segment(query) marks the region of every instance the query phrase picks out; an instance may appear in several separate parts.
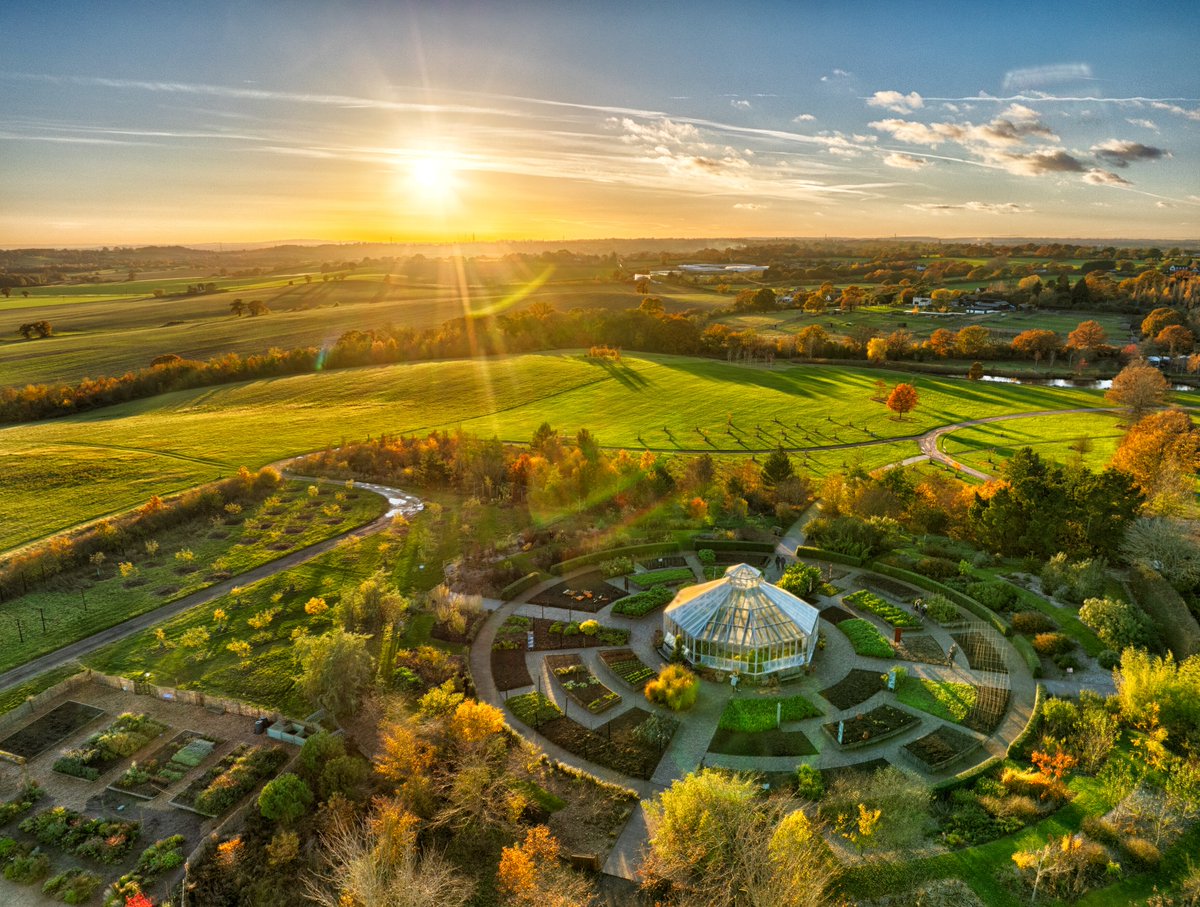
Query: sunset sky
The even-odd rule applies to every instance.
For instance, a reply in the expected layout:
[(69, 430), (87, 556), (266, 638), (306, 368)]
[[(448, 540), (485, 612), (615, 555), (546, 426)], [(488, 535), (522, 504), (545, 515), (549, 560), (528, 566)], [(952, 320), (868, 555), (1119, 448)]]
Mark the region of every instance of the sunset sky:
[(1037, 236), (1196, 239), (1200, 231), (1200, 11), (1186, 3), (807, 3), (436, 2), (422, 3), (159, 3), (3, 3), (0, 13), (0, 246), (236, 242), (288, 239), (383, 240), (709, 236)]

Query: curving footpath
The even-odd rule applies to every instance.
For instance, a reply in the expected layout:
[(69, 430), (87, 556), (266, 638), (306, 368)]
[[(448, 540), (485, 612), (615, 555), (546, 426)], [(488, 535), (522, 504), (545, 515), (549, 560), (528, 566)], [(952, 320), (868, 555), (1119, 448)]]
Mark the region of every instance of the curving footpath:
[[(12, 669), (0, 675), (0, 690), (25, 682), (40, 674), (77, 659), (113, 642), (142, 631), (193, 607), (207, 603), (227, 594), (236, 586), (254, 583), (326, 553), (347, 537), (362, 537), (384, 530), (397, 515), (413, 516), (425, 507), (420, 499), (402, 490), (372, 484), (356, 483), (356, 487), (368, 490), (385, 498), (389, 506), (385, 513), (370, 522), (291, 553), (233, 577), (120, 623)], [(287, 474), (286, 478), (332, 484), (344, 484), (333, 480)]]

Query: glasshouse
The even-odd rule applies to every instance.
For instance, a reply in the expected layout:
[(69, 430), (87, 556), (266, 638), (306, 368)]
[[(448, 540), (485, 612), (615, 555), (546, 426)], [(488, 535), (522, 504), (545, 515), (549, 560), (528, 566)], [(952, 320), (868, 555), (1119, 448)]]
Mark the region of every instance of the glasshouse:
[(678, 650), (687, 661), (696, 666), (736, 672), (750, 680), (797, 673), (810, 663), (817, 647), (819, 612), (800, 598), (764, 580), (762, 572), (744, 563), (729, 567), (722, 579), (682, 589), (665, 611), (663, 618), (664, 648), (668, 653)]

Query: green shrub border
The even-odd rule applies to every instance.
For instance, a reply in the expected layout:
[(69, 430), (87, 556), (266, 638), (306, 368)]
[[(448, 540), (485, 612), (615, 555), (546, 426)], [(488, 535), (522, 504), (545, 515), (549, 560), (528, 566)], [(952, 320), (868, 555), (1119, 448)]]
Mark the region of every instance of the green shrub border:
[(1002, 620), (998, 615), (976, 600), (953, 588), (914, 572), (875, 562), (868, 567), (871, 571), (882, 574), (943, 595), (981, 619), (987, 621), (999, 632), (1008, 637), (1012, 635), (1011, 627)]
[(1006, 757), (998, 756), (993, 756), (951, 777), (936, 783), (932, 786), (933, 793), (944, 793), (954, 790), (972, 783), (1004, 762)]
[(1037, 684), (1034, 706), (1026, 726), (1010, 744), (1006, 753), (1007, 758), (1014, 759), (1032, 736), (1039, 730), (1042, 713), (1047, 694), (1045, 685), (1041, 683)]
[(776, 543), (745, 540), (709, 539), (692, 538), (688, 544), (689, 549), (707, 548), (717, 552), (741, 552), (773, 554), (777, 549)]
[(855, 556), (811, 546), (798, 546), (795, 552), (796, 557), (801, 558), (823, 560), (850, 566), (860, 567), (864, 565), (865, 559)]
[(505, 587), (500, 592), (499, 597), (506, 602), (525, 592), (532, 588), (542, 581), (542, 576), (537, 572), (531, 572)]
[(646, 543), (608, 549), (565, 560), (552, 566), (549, 570), (556, 575), (562, 576), (579, 568), (623, 556), (634, 558), (640, 555), (672, 554), (681, 551), (681, 544), (676, 540), (666, 542)]
[(1010, 641), (1019, 654), (1023, 657), (1033, 677), (1039, 679), (1042, 675), (1040, 660), (1029, 639), (1023, 635), (1015, 634)]

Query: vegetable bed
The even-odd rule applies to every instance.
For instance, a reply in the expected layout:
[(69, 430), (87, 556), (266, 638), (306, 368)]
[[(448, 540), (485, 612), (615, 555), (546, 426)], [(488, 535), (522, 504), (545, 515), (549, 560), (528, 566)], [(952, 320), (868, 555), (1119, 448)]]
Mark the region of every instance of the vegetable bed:
[(781, 713), (781, 721), (796, 721), (819, 716), (823, 713), (818, 707), (800, 694), (781, 698), (777, 697), (767, 698), (735, 697), (730, 699), (721, 715), (718, 727), (723, 730), (754, 733), (776, 729), (777, 714)]
[(143, 714), (124, 713), (102, 731), (92, 735), (78, 748), (65, 751), (52, 767), (53, 771), (94, 782), (105, 772), (122, 759), (133, 754), (166, 731), (168, 726)]
[(860, 618), (853, 618), (848, 620), (844, 620), (837, 624), (838, 629), (846, 635), (858, 655), (881, 658), (891, 658), (895, 655), (891, 644), (872, 623)]
[(608, 668), (621, 680), (637, 690), (642, 690), (647, 682), (655, 676), (655, 671), (643, 663), (631, 649), (602, 650), (598, 655)]
[[(838, 744), (844, 749), (872, 744), (903, 732), (919, 724), (920, 719), (907, 712), (889, 705), (880, 705), (866, 713), (845, 719), (843, 742)], [(822, 726), (836, 743), (839, 722), (833, 721)]]
[(922, 626), (921, 621), (915, 616), (889, 603), (873, 593), (866, 590), (860, 590), (842, 598), (843, 602), (861, 610), (874, 614), (893, 626), (909, 629), (916, 629)]
[(620, 695), (612, 691), (596, 678), (577, 654), (547, 655), (545, 659), (546, 666), (570, 698), (594, 714), (599, 714), (621, 701)]

